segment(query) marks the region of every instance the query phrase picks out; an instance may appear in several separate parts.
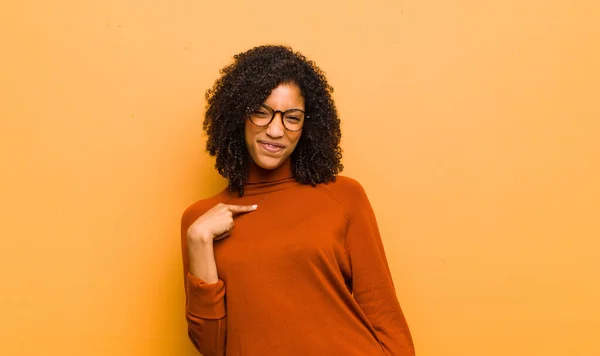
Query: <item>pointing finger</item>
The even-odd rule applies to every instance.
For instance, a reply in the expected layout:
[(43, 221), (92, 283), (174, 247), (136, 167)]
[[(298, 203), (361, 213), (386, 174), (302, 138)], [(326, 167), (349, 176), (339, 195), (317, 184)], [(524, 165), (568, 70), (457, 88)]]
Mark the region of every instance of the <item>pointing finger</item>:
[(257, 205), (227, 205), (228, 208), (234, 215), (253, 211), (257, 209)]

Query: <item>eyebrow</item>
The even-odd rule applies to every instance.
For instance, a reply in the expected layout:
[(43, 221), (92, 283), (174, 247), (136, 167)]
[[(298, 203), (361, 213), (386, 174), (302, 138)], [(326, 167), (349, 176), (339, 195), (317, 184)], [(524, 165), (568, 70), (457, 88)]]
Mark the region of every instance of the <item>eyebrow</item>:
[[(264, 104), (264, 103), (259, 106), (267, 108), (273, 111), (277, 111), (275, 110), (266, 104)], [(284, 111), (285, 112), (293, 110), (298, 110), (304, 112), (304, 109), (296, 108), (291, 108)]]

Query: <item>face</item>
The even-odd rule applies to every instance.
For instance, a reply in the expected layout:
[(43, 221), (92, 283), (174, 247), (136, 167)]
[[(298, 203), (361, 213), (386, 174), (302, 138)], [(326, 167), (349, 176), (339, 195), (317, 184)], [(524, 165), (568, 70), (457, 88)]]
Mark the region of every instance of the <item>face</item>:
[[(285, 128), (282, 122), (281, 113), (276, 113), (274, 118), (269, 125), (262, 127), (256, 126), (247, 118), (245, 124), (245, 140), (248, 151), (254, 162), (260, 167), (266, 169), (274, 169), (280, 166), (293, 152), (301, 136), (301, 130), (296, 132), (290, 131)], [(291, 109), (296, 109), (305, 110), (305, 103), (299, 87), (293, 83), (282, 84), (275, 88), (263, 104), (271, 108), (275, 111), (279, 111), (284, 112)]]

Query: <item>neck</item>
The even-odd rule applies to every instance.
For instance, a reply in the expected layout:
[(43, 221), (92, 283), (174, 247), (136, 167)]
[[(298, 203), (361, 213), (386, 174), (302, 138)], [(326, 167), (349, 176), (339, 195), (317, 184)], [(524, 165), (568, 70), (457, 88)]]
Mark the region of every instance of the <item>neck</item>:
[(247, 183), (251, 184), (254, 183), (272, 182), (290, 178), (293, 177), (292, 169), (291, 164), (291, 158), (288, 157), (281, 165), (276, 168), (272, 169), (265, 169), (260, 167), (252, 160), (250, 160)]

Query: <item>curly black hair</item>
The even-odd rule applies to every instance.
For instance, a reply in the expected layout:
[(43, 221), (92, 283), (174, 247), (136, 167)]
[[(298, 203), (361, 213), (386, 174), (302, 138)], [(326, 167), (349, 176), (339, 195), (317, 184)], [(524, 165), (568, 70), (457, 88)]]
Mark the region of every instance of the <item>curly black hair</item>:
[(256, 47), (234, 56), (234, 62), (220, 70), (221, 75), (205, 95), (207, 103), (203, 127), (208, 136), (206, 148), (211, 156), (216, 156), (216, 168), (220, 174), (228, 180), (228, 188), (232, 191), (238, 191), (241, 197), (244, 193), (243, 185), (247, 178), (250, 157), (245, 144), (244, 131), (244, 122), (254, 110), (264, 102), (274, 88), (284, 83), (294, 83), (299, 86), (305, 102), (306, 117), (299, 142), (291, 156), (293, 173), (298, 183), (314, 185), (335, 180), (336, 175), (344, 169), (341, 163), (342, 151), (339, 145), (341, 137), (340, 122), (332, 96), (333, 89), (328, 83), (324, 73), (314, 62), (287, 46), (266, 45)]

